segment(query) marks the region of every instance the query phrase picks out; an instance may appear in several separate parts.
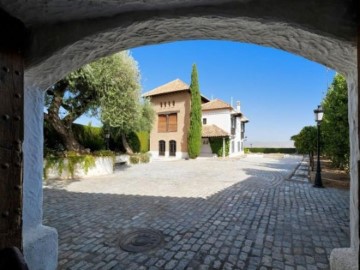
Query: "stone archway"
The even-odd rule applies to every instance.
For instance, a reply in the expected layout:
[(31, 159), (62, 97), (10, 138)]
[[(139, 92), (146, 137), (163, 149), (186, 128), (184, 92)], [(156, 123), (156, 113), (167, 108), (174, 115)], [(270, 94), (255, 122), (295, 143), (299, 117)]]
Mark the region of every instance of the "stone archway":
[[(178, 40), (201, 39), (215, 39), (248, 42), (277, 48), (297, 54), (330, 67), (347, 76), (350, 100), (349, 111), (351, 146), (351, 197), (350, 201), (351, 231), (351, 249), (333, 254), (348, 254), (355, 264), (359, 247), (358, 176), (359, 145), (358, 134), (358, 84), (356, 54), (356, 9), (354, 1), (349, 0), (313, 1), (260, 0), (226, 1), (174, 1), (151, 0), (142, 2), (131, 0), (122, 2), (101, 0), (96, 3), (79, 1), (43, 1), (31, 0), (24, 3), (0, 0), (0, 6), (13, 16), (19, 18), (26, 26), (29, 34), (26, 45), (25, 66), (25, 120), (24, 159), (24, 206), (23, 210), (24, 230), (24, 249), (26, 258), (30, 265), (37, 269), (52, 269), (56, 267), (56, 230), (42, 226), (42, 139), (43, 91), (54, 82), (72, 70), (100, 57), (125, 49), (147, 44), (154, 44)], [(41, 254), (49, 254), (46, 260)], [(335, 262), (340, 257), (335, 255)]]

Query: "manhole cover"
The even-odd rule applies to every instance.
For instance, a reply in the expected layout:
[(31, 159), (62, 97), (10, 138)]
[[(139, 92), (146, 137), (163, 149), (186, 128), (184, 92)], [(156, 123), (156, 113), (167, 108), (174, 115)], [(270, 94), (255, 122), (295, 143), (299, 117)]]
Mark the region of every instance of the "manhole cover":
[(161, 232), (156, 230), (148, 229), (140, 229), (135, 231), (134, 231), (127, 234), (123, 236), (123, 237), (120, 241), (120, 248), (126, 251), (131, 252), (142, 252), (150, 250), (160, 245), (163, 241), (163, 236)]

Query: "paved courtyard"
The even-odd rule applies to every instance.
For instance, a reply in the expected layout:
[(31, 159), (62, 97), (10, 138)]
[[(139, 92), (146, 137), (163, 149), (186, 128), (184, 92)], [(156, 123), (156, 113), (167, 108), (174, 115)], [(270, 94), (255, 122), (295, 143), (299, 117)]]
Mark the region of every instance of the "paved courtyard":
[[(349, 191), (331, 188), (317, 189), (304, 180), (306, 165), (300, 163), (302, 157), (254, 156), (244, 158), (221, 160), (216, 159), (165, 161), (159, 161), (120, 169), (114, 175), (69, 182), (60, 181), (48, 183), (44, 190), (44, 224), (57, 228), (59, 235), (59, 269), (220, 269), (329, 269), (328, 259), (332, 248), (349, 246)], [(160, 230), (164, 236), (164, 241), (160, 246), (152, 250), (140, 253), (127, 252), (119, 248), (119, 241), (128, 233), (140, 228)]]

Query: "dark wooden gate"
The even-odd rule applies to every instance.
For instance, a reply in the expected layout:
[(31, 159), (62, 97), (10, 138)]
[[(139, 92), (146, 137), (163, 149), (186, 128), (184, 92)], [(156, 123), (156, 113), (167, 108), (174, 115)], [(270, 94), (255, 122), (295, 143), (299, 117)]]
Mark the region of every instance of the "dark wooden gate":
[(24, 120), (23, 122), (24, 72), (24, 68), (22, 50), (25, 38), (25, 26), (17, 20), (9, 16), (4, 12), (0, 10), (0, 23), (1, 27), (0, 48), (0, 250), (6, 247), (15, 246), (22, 250), (22, 157), (23, 129)]

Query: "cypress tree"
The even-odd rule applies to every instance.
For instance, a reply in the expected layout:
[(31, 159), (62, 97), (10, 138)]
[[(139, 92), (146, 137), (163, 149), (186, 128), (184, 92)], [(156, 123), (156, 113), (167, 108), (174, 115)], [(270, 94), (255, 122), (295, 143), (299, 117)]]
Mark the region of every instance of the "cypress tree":
[(201, 138), (202, 132), (202, 126), (201, 97), (199, 88), (198, 79), (197, 68), (195, 64), (192, 67), (191, 82), (190, 87), (191, 101), (190, 122), (190, 126), (188, 136), (188, 153), (190, 158), (196, 158), (200, 154), (202, 142)]

